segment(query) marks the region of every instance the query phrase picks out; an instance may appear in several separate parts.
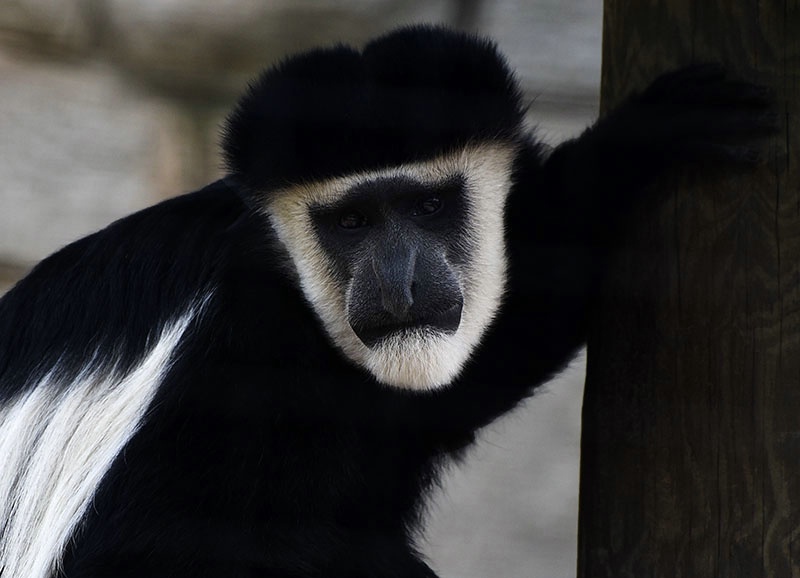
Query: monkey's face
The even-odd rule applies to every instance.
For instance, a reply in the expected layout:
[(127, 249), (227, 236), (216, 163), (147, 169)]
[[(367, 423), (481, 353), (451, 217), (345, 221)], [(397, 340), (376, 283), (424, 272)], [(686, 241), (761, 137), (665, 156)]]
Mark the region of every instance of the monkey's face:
[(394, 337), (402, 341), (415, 334), (452, 334), (458, 329), (463, 305), (462, 279), (466, 252), (465, 209), (462, 178), (438, 183), (421, 183), (406, 176), (375, 178), (356, 185), (338, 202), (329, 205), (312, 207), (311, 212), (315, 231), (329, 259), (332, 271), (340, 285), (346, 287), (345, 301), (348, 324), (362, 343), (371, 349), (380, 348), (382, 343)]
[(476, 146), (426, 162), (336, 178), (280, 191), (266, 208), (273, 225), (293, 260), (303, 291), (333, 341), (347, 357), (369, 370), (379, 381), (402, 388), (429, 389), (448, 384), (458, 375), (500, 306), (505, 280), (506, 261), (503, 238), (503, 210), (508, 191), (515, 148), (509, 145), (495, 143)]

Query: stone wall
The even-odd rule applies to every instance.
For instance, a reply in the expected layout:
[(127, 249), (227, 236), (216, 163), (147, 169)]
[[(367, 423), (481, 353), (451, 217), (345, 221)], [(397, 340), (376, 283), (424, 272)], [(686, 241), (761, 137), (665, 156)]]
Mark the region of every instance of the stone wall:
[[(0, 9), (0, 293), (40, 259), (65, 244), (139, 208), (202, 185), (220, 174), (217, 140), (220, 119), (251, 76), (287, 53), (342, 40), (356, 45), (397, 25), (418, 22), (443, 22), (493, 35), (517, 71), (531, 103), (531, 120), (551, 143), (578, 132), (595, 114), (599, 78), (601, 1), (593, 0), (277, 0), (3, 0)], [(483, 435), (488, 441), (464, 470), (454, 470), (447, 485), (450, 491), (439, 497), (426, 550), (444, 578), (574, 576), (578, 427), (581, 374), (580, 367), (571, 378)]]
[(463, 25), (493, 35), (518, 71), (533, 103), (531, 110), (546, 136), (555, 141), (578, 130), (594, 113), (599, 57), (599, 20), (594, 1), (560, 3), (556, 0), (483, 2), (475, 0), (350, 0), (333, 3), (319, 0), (136, 0), (5, 0), (0, 13), (0, 199), (0, 283), (9, 283), (18, 272), (68, 242), (123, 215), (171, 195), (191, 190), (218, 176), (217, 131), (226, 110), (254, 73), (290, 52), (342, 40), (357, 44), (400, 23), (431, 21)]

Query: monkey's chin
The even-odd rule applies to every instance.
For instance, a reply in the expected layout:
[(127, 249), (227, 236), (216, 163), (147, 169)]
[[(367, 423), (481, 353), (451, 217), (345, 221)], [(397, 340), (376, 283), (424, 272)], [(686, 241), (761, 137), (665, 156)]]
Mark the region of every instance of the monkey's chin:
[(365, 347), (361, 363), (379, 382), (395, 387), (412, 390), (434, 390), (447, 386), (459, 375), (471, 352), (471, 348), (459, 338), (458, 332), (445, 332), (424, 328), (401, 330), (388, 336), (370, 348)]

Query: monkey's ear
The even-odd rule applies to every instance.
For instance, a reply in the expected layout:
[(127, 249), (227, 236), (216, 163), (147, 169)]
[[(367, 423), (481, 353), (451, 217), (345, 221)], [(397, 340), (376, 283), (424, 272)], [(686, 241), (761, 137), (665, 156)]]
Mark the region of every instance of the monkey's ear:
[(415, 26), (392, 32), (369, 43), (362, 52), (342, 45), (294, 56), (262, 74), (250, 87), (227, 119), (223, 134), (223, 149), (229, 175), (245, 186), (261, 194), (293, 184), (423, 160), (479, 140), (515, 139), (521, 130), (524, 109), (516, 80), (492, 41), (439, 27)]

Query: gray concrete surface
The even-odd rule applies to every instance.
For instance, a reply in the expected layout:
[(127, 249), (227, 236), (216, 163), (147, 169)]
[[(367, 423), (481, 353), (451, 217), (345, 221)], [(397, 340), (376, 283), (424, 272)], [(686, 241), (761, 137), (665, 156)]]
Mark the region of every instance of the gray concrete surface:
[(545, 386), (523, 406), (482, 432), (478, 443), (463, 464), (450, 470), (432, 508), (425, 549), (435, 569), (445, 578), (569, 578), (575, 576), (577, 547), (576, 535), (581, 401), (585, 371), (585, 357), (582, 353), (561, 376)]

